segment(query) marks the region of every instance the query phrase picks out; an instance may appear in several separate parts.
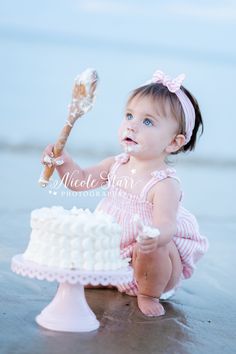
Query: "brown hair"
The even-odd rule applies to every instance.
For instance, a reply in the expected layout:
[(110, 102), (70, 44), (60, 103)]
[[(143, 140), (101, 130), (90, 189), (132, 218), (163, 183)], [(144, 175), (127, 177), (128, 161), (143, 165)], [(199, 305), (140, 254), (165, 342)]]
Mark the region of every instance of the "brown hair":
[[(183, 109), (181, 104), (178, 98), (175, 93), (170, 92), (167, 87), (160, 83), (152, 83), (147, 85), (139, 87), (132, 92), (129, 98), (127, 103), (131, 102), (133, 98), (138, 96), (143, 97), (149, 96), (156, 102), (158, 102), (158, 109), (160, 113), (164, 116), (171, 116), (175, 118), (179, 124), (179, 129), (177, 134), (181, 134), (185, 135), (185, 117)], [(192, 135), (190, 140), (187, 144), (183, 146), (176, 152), (171, 154), (176, 154), (182, 151), (183, 152), (190, 151), (194, 149), (196, 144), (198, 132), (201, 127), (200, 135), (202, 135), (204, 128), (203, 122), (200, 110), (198, 103), (196, 99), (185, 87), (181, 86), (181, 88), (190, 100), (193, 105), (195, 112), (195, 123)], [(165, 101), (169, 103), (168, 105), (165, 105)]]

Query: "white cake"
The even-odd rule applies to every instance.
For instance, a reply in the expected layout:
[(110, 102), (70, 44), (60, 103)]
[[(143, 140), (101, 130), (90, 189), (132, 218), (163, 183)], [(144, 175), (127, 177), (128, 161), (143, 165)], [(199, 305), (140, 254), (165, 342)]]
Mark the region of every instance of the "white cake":
[(90, 212), (87, 208), (86, 210), (74, 208), (70, 210), (66, 210), (62, 207), (55, 206), (50, 208), (44, 208), (33, 210), (31, 214), (31, 226), (32, 230), (29, 244), (23, 255), (24, 259), (43, 265), (68, 269), (91, 270), (101, 271), (106, 270), (116, 270), (125, 267), (127, 267), (130, 259), (121, 259), (120, 254), (121, 228), (113, 219), (111, 216), (101, 212)]

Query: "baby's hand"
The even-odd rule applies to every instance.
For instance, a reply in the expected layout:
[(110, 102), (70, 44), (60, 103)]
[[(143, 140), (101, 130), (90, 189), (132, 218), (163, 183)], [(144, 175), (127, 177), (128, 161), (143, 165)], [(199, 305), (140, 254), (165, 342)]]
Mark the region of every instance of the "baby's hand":
[(147, 253), (155, 251), (155, 250), (158, 246), (159, 237), (160, 233), (158, 228), (154, 228), (143, 224), (139, 216), (140, 215), (135, 214), (133, 218), (134, 223), (136, 223), (138, 234), (137, 240), (139, 247), (140, 252)]
[(157, 237), (153, 238), (147, 237), (148, 238), (141, 237), (139, 241), (138, 242), (139, 247), (139, 251), (143, 253), (149, 253), (155, 251), (157, 249), (158, 245), (159, 238)]
[(55, 166), (59, 166), (63, 164), (64, 162), (63, 155), (56, 158), (54, 158), (53, 149), (54, 145), (53, 144), (49, 144), (44, 150), (42, 155), (41, 158), (41, 163), (48, 166), (49, 167)]

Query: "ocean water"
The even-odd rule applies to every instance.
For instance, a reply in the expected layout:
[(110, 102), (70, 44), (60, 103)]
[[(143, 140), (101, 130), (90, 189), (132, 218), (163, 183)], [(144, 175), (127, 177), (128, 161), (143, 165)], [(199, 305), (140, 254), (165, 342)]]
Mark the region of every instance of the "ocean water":
[(0, 76), (1, 80), (0, 111), (0, 149), (28, 152), (34, 150), (41, 151), (44, 146), (50, 142), (54, 142), (65, 120), (74, 77), (87, 67), (93, 67), (97, 69), (100, 79), (96, 103), (92, 111), (76, 123), (68, 143), (68, 148), (78, 152), (82, 151), (92, 155), (106, 155), (118, 152), (117, 131), (123, 115), (123, 111), (127, 96), (132, 89), (146, 81), (158, 67), (173, 76), (185, 71), (187, 77), (185, 85), (198, 98), (202, 112), (205, 125), (205, 131), (194, 153), (187, 158), (205, 162), (236, 162), (235, 153), (236, 148), (235, 137), (236, 122), (235, 113), (236, 51), (233, 38), (236, 28), (236, 4), (232, 1), (179, 1), (148, 1), (114, 0), (80, 1), (70, 0), (33, 2), (28, 0), (0, 2), (0, 45), (1, 57)]

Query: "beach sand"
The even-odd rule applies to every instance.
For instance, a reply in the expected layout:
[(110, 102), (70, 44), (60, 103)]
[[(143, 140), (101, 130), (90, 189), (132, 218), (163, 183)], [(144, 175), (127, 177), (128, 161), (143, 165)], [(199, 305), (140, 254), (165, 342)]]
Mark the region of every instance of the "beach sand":
[[(234, 167), (222, 167), (197, 166), (193, 164), (180, 164), (178, 169), (185, 187), (185, 206), (195, 212), (200, 224), (201, 232), (208, 237), (210, 244), (209, 253), (199, 262), (196, 272), (190, 280), (186, 280), (173, 298), (163, 303), (167, 314), (160, 318), (148, 318), (141, 314), (137, 306), (135, 298), (123, 295), (114, 290), (88, 289), (86, 295), (88, 302), (95, 313), (101, 325), (97, 331), (85, 333), (68, 333), (49, 331), (38, 326), (34, 319), (54, 296), (58, 284), (21, 277), (15, 274), (9, 269), (12, 256), (23, 252), (29, 240), (30, 230), (30, 213), (32, 209), (48, 205), (62, 205), (67, 208), (74, 206), (93, 209), (99, 199), (93, 196), (81, 197), (62, 197), (58, 192), (56, 196), (48, 190), (41, 190), (37, 185), (37, 179), (40, 171), (39, 158), (35, 153), (26, 155), (5, 152), (0, 154), (3, 168), (1, 172), (2, 190), (0, 222), (1, 232), (1, 244), (0, 253), (1, 267), (0, 284), (1, 288), (0, 297), (1, 301), (0, 322), (0, 353), (19, 354), (65, 354), (82, 353), (86, 354), (127, 353), (190, 353), (236, 353), (235, 329), (236, 325), (235, 312), (236, 305), (234, 272), (236, 268), (235, 256), (236, 252), (235, 239), (236, 230), (235, 203), (236, 192), (233, 186), (236, 172)], [(195, 188), (193, 184), (198, 180), (199, 184)], [(86, 160), (86, 165), (91, 162)]]

